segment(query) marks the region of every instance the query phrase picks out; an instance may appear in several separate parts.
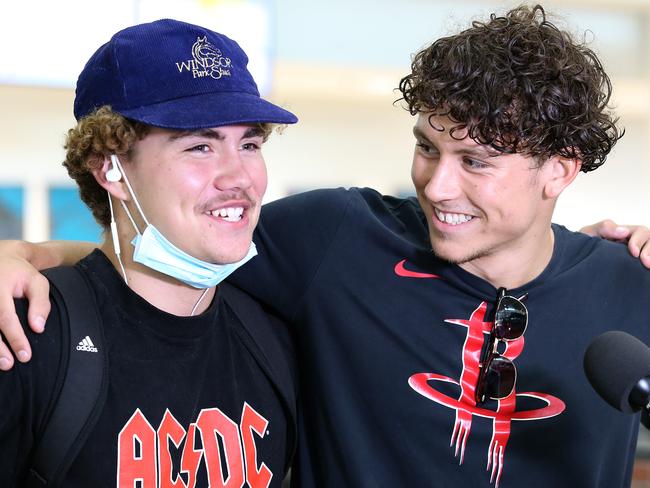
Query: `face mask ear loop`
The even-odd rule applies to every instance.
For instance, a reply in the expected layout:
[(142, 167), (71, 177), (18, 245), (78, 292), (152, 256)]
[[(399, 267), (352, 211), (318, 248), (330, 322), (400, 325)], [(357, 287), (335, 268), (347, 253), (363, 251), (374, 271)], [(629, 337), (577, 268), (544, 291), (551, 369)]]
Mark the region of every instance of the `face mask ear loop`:
[[(116, 155), (111, 155), (111, 159), (118, 168), (122, 174), (123, 178), (141, 216), (148, 227), (150, 225), (131, 186), (127, 176), (119, 159)], [(135, 228), (138, 233), (140, 233), (138, 227), (136, 226), (134, 221), (124, 202), (125, 201), (121, 201), (122, 205), (130, 219)]]
[(121, 259), (121, 255), (119, 239), (117, 229), (117, 225), (115, 221), (111, 195), (108, 191), (108, 196), (111, 219), (110, 225), (113, 244), (114, 249), (116, 256), (121, 268), (124, 280), (128, 287), (128, 280), (125, 269), (123, 263)]
[(134, 229), (138, 234), (142, 234), (139, 229), (134, 220), (128, 208), (122, 199), (120, 202), (132, 225)]

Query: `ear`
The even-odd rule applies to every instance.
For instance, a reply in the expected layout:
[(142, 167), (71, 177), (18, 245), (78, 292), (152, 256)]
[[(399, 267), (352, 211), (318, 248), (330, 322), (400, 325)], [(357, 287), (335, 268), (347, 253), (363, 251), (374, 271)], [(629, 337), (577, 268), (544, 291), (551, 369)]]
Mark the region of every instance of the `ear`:
[(571, 184), (579, 173), (581, 166), (581, 160), (574, 158), (567, 158), (559, 156), (555, 156), (548, 159), (545, 164), (547, 175), (547, 179), (544, 186), (544, 195), (546, 198), (553, 199), (557, 198), (567, 186)]
[(107, 181), (106, 174), (112, 167), (111, 161), (109, 157), (104, 157), (100, 164), (93, 165), (91, 171), (97, 182), (101, 187), (107, 190), (110, 194), (119, 199), (126, 201), (130, 200), (123, 177), (119, 182)]

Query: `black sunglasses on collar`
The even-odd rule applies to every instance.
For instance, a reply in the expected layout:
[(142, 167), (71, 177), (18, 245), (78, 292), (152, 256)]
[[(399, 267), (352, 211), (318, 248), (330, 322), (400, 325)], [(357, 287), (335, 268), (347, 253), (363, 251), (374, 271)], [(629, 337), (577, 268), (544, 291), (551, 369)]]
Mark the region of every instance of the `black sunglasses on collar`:
[(497, 349), (500, 341), (512, 341), (522, 337), (526, 329), (528, 321), (528, 310), (522, 302), (527, 298), (527, 294), (519, 298), (508, 295), (505, 288), (499, 288), (497, 295), (497, 305), (487, 347), (482, 355), (479, 365), (479, 374), (475, 391), (475, 399), (478, 404), (483, 403), (488, 398), (494, 400), (502, 399), (510, 395), (514, 390), (517, 374), (516, 368), (513, 362), (499, 353)]

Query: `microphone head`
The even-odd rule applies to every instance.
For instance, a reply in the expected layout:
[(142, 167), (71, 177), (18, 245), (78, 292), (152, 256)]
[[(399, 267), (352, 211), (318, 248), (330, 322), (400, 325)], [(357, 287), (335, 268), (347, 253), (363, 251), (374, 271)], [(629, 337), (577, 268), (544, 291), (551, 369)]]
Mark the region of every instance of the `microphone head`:
[(634, 408), (630, 403), (629, 397), (632, 390), (640, 380), (650, 375), (650, 348), (636, 338), (622, 331), (609, 331), (596, 337), (587, 348), (584, 358), (584, 370), (589, 381), (596, 392), (613, 407), (625, 413), (634, 413), (638, 408)]

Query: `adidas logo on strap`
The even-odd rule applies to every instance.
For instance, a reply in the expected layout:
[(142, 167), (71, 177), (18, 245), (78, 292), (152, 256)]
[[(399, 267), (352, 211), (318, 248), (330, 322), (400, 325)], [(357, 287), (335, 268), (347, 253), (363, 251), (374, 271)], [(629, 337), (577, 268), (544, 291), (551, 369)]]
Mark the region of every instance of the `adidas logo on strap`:
[(76, 347), (76, 350), (80, 351), (84, 351), (96, 353), (98, 352), (98, 350), (93, 343), (90, 337), (86, 336)]

